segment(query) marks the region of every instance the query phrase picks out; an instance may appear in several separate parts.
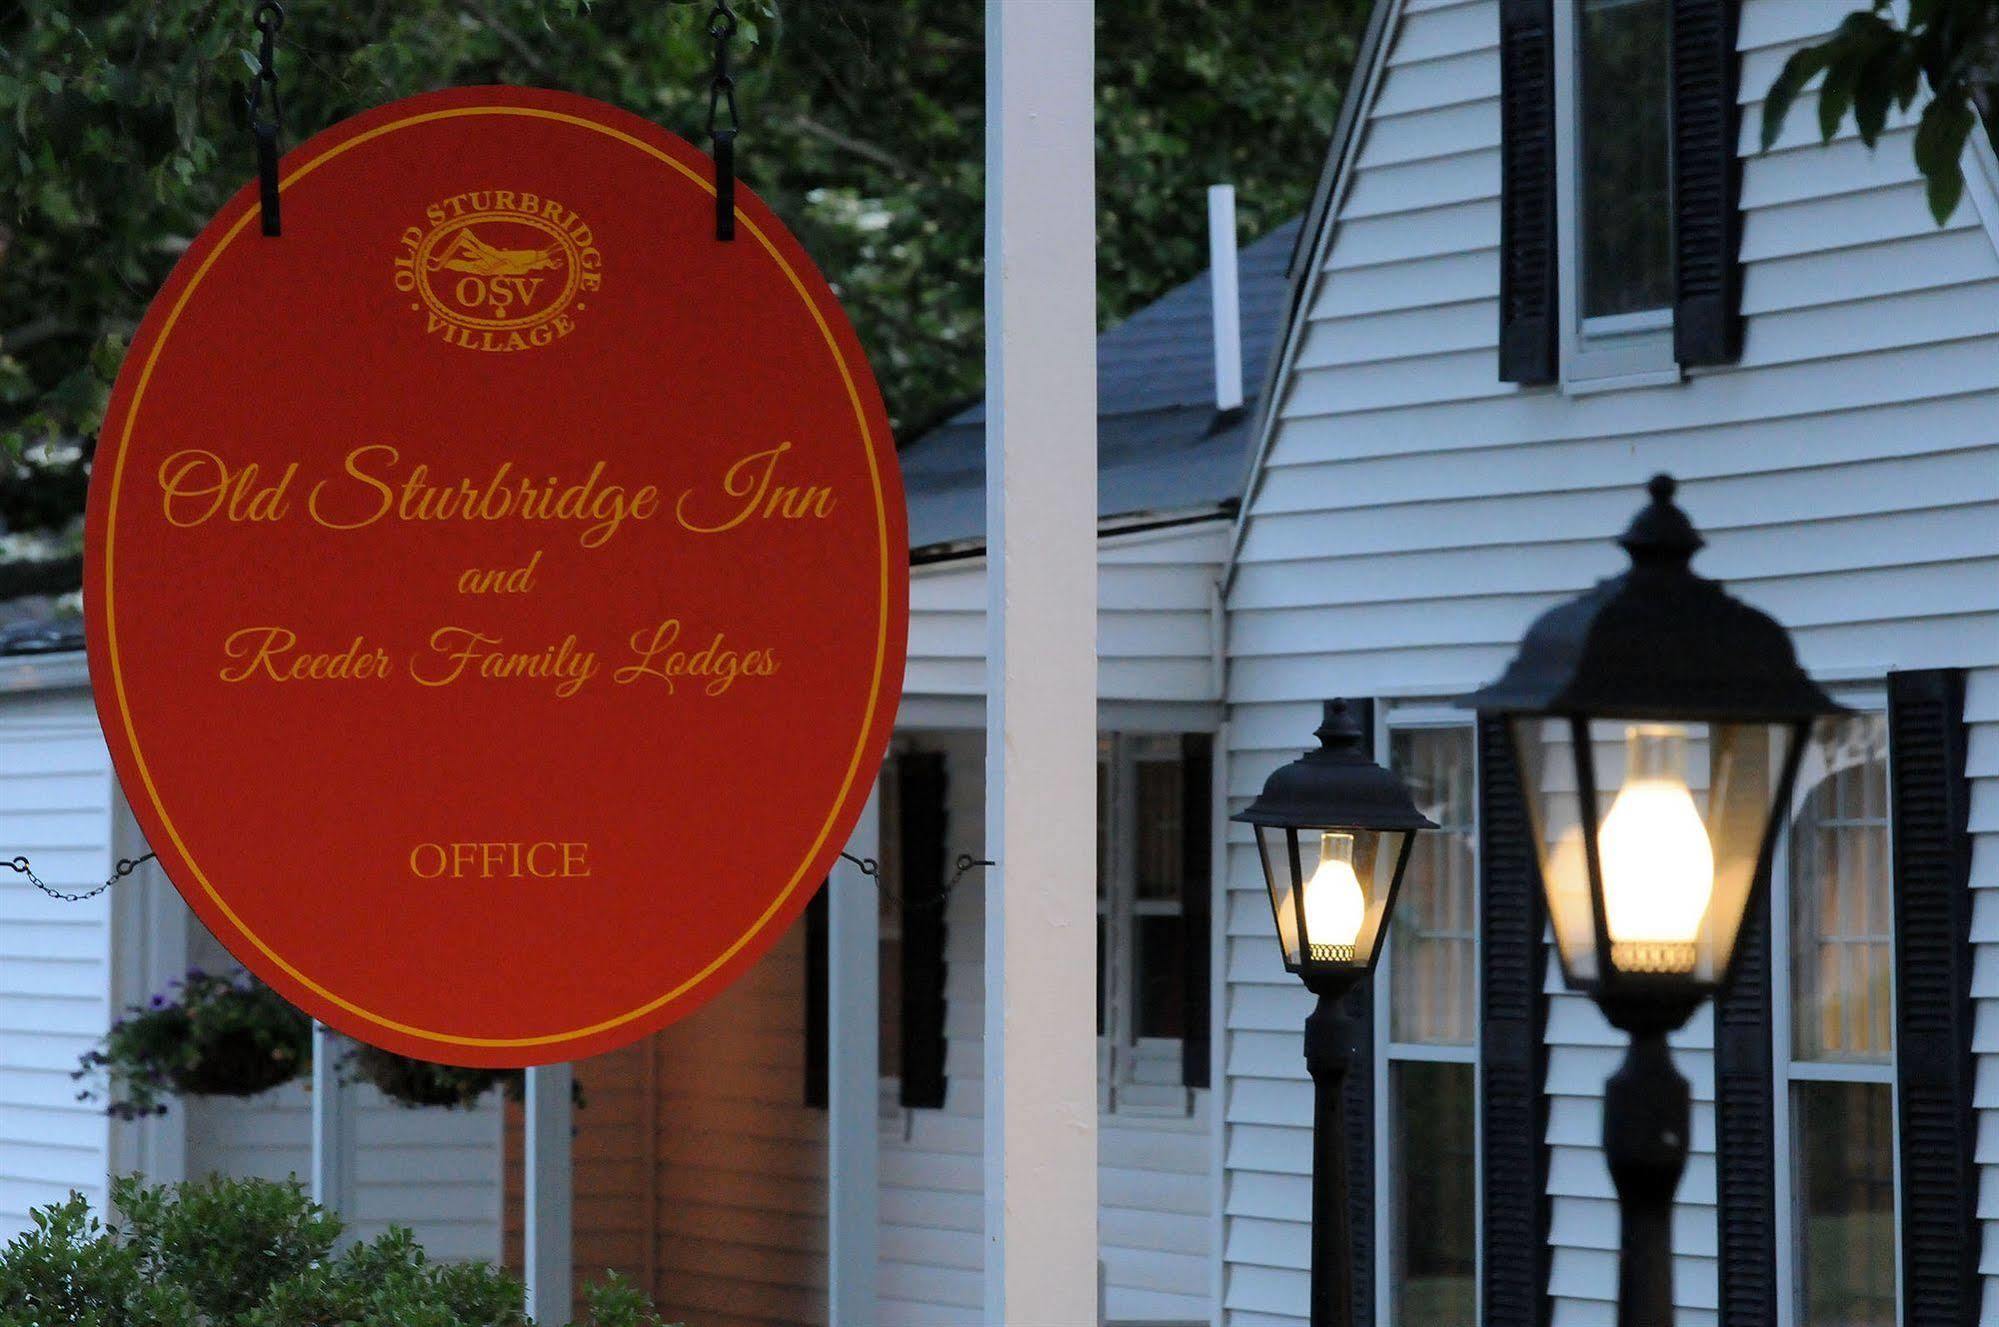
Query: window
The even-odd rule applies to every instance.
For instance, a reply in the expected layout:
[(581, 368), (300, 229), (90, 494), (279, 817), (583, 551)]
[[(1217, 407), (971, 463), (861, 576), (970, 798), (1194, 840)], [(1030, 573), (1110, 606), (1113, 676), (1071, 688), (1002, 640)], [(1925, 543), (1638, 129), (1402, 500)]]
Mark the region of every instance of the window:
[(1382, 1257), (1377, 1264), (1378, 1301), (1387, 1305), (1387, 1322), (1402, 1327), (1477, 1327), (1478, 1232), (1477, 1045), (1478, 1034), (1477, 847), (1474, 728), (1455, 725), (1393, 728), (1388, 743), (1391, 767), (1407, 781), (1421, 810), (1440, 826), (1416, 839), (1376, 984), (1389, 998), (1376, 1001), (1377, 1031), (1386, 1033), (1376, 1131), (1385, 1181), (1379, 1188)]
[(1185, 1114), (1190, 1104), (1181, 1074), (1189, 977), (1186, 878), (1189, 806), (1206, 806), (1205, 789), (1188, 789), (1182, 735), (1106, 734), (1099, 738), (1098, 791), (1098, 1007), (1100, 1102), (1106, 1110), (1145, 1113)]
[(1563, 379), (1567, 382), (1675, 372), (1673, 347), (1674, 253), (1671, 142), (1672, 0), (1575, 0), (1554, 5), (1559, 271)]
[(1773, 891), (1773, 975), (1776, 1049), (1780, 1294), (1788, 1297), (1780, 1319), (1806, 1327), (1894, 1327), (1898, 1320), (1897, 1156), (1895, 1142), (1895, 1027), (1887, 724), (1881, 714), (1864, 714), (1821, 727), (1806, 752), (1777, 877), (1789, 887)]
[(1569, 392), (1676, 382), (1680, 368), (1733, 363), (1741, 357), (1740, 72), (1737, 45), (1741, 0), (1499, 0), (1501, 169), (1498, 377), (1526, 386), (1560, 382)]

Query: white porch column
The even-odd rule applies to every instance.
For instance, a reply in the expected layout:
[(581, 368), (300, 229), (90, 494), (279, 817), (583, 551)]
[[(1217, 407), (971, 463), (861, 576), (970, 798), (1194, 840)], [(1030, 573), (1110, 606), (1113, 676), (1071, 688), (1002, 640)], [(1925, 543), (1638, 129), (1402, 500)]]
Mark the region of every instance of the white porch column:
[(311, 1195), (315, 1203), (352, 1221), (350, 1182), (353, 1147), (348, 1094), (340, 1081), (337, 1061), (341, 1051), (340, 1038), (330, 1027), (315, 1021), (312, 1034), (313, 1070), (311, 1084)]
[[(131, 1006), (142, 1006), (149, 996), (185, 974), (189, 964), (188, 942), (191, 914), (156, 862), (145, 864), (107, 896), (110, 913), (112, 1000), (114, 1016)], [(167, 1115), (110, 1123), (110, 1174), (138, 1173), (157, 1185), (187, 1179), (187, 1110), (185, 1102), (174, 1102)], [(114, 783), (112, 857), (137, 860), (149, 851), (125, 799)]]
[[(829, 1323), (862, 1324), (878, 1322), (877, 1295), (879, 1150), (879, 898), (877, 882), (843, 860), (835, 866), (828, 888), (828, 971)], [(880, 860), (879, 792), (870, 796), (847, 850), (865, 860)]]
[(525, 1086), (524, 1207), (525, 1224), (524, 1265), (528, 1314), (539, 1327), (566, 1327), (571, 1321), (573, 1300), (572, 1227), (572, 1066), (566, 1063), (527, 1069)]
[(1093, 1324), (1098, 1314), (1095, 1003), (1096, 433), (1093, 105), (1093, 4), (988, 0), (986, 230), (988, 623), (987, 846), (984, 1002), (985, 1322), (991, 1327)]

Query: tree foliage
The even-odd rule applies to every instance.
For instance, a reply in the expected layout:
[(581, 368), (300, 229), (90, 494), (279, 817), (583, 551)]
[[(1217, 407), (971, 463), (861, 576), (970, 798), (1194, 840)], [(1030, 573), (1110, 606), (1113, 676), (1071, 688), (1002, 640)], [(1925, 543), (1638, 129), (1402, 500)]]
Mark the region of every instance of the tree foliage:
[(1939, 225), (1956, 209), (1963, 193), (1962, 150), (1979, 116), (1992, 126), (1994, 87), (1999, 84), (1999, 0), (1908, 0), (1904, 14), (1894, 0), (1873, 0), (1872, 8), (1851, 12), (1827, 38), (1793, 53), (1770, 88), (1764, 106), (1762, 141), (1765, 151), (1774, 144), (1797, 97), (1815, 77), (1824, 76), (1819, 91), (1818, 122), (1822, 138), (1830, 140), (1851, 110), (1862, 141), (1872, 148), (1887, 125), (1891, 107), (1907, 112), (1926, 82), (1934, 95), (1921, 114), (1913, 144), (1914, 161), (1926, 180), (1928, 203)]
[[(239, 110), (255, 41), (249, 0), (27, 0), (0, 10), (0, 442), (0, 530), (61, 526), (79, 510), (91, 443), (126, 341), (180, 250), (253, 170), (254, 151)], [(983, 6), (972, 0), (741, 0), (739, 172), (800, 234), (853, 314), (903, 437), (975, 394), (982, 375)], [(1125, 0), (1098, 6), (1100, 310), (1110, 322), (1198, 270), (1205, 256), (1203, 186), (1222, 179), (1237, 183), (1245, 231), (1258, 234), (1303, 206), (1332, 124), (1367, 0)], [(703, 143), (709, 60), (708, 5), (568, 0), (291, 0), (278, 51), (288, 144), (371, 105), (433, 88), (493, 82), (553, 86), (608, 100)]]

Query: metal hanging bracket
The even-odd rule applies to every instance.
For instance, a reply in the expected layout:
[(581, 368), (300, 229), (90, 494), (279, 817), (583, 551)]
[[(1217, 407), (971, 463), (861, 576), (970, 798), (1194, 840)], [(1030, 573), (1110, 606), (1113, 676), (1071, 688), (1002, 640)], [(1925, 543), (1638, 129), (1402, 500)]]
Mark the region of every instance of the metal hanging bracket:
[[(718, 241), (732, 241), (735, 237), (735, 145), (739, 124), (731, 61), (731, 44), (738, 28), (738, 20), (726, 0), (719, 0), (711, 14), (709, 33), (715, 45), (707, 127), (715, 166), (716, 237)], [(721, 124), (721, 110), (727, 110), (727, 124)]]
[(276, 236), (281, 234), (280, 196), (278, 175), (279, 139), (282, 121), (282, 111), (275, 68), (275, 41), (285, 19), (283, 7), (274, 0), (264, 0), (255, 7), (254, 22), (260, 34), (259, 63), (246, 99), (249, 122), (256, 144), (261, 202), (263, 235)]

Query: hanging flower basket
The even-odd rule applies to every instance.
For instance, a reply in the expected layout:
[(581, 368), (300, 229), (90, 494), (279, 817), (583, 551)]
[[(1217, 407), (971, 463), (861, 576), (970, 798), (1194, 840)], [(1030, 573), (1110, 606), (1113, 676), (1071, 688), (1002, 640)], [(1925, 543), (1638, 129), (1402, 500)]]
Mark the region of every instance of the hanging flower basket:
[(344, 1068), (352, 1080), (369, 1083), (391, 1101), (408, 1108), (439, 1107), (450, 1109), (470, 1109), (495, 1087), (507, 1082), (510, 1094), (518, 1094), (521, 1072), (452, 1066), (411, 1058), (370, 1045), (355, 1043), (344, 1059)]
[(311, 1064), (311, 1020), (249, 975), (217, 976), (196, 968), (114, 1024), (95, 1050), (85, 1053), (73, 1078), (94, 1081), (78, 1094), (81, 1101), (107, 1100), (107, 1112), (115, 1118), (134, 1119), (166, 1113), (169, 1099), (178, 1096), (252, 1097), (299, 1078)]
[[(341, 1061), (346, 1078), (372, 1085), (391, 1101), (408, 1108), (470, 1109), (496, 1087), (502, 1088), (510, 1101), (520, 1102), (524, 1091), (524, 1073), (520, 1070), (480, 1069), (446, 1065), (409, 1057), (362, 1043), (353, 1043)], [(585, 1103), (581, 1087), (572, 1080), (571, 1095), (573, 1105), (579, 1108)]]

